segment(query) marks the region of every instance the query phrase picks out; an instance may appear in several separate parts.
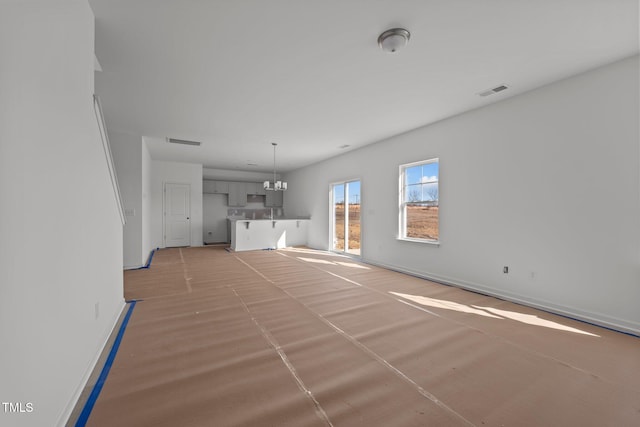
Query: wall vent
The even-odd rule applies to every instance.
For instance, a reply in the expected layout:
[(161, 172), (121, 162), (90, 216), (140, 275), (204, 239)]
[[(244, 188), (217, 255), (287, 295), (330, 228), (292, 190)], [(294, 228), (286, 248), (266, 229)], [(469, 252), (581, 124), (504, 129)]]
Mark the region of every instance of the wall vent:
[(167, 142), (169, 143), (186, 145), (195, 146), (200, 146), (201, 142), (185, 140), (172, 138), (166, 138)]
[(503, 91), (509, 88), (505, 85), (502, 85), (482, 92), (478, 94), (479, 96), (484, 97)]

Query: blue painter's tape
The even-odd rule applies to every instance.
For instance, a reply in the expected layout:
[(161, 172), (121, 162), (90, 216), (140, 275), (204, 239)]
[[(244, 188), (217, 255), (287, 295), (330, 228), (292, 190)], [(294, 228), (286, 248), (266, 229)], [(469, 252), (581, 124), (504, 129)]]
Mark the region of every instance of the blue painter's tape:
[(149, 268), (151, 266), (152, 260), (156, 250), (160, 248), (157, 248), (151, 251), (150, 256), (146, 265), (145, 264), (145, 268)]
[(159, 247), (157, 248), (152, 250), (150, 254), (149, 258), (147, 262), (144, 266), (134, 269), (136, 270), (146, 269), (150, 268), (154, 254), (156, 251), (160, 249)]
[(137, 301), (133, 300), (130, 305), (108, 356), (104, 366), (98, 379), (75, 425), (77, 427), (84, 427), (88, 420), (92, 410), (103, 387), (116, 355), (127, 325)]

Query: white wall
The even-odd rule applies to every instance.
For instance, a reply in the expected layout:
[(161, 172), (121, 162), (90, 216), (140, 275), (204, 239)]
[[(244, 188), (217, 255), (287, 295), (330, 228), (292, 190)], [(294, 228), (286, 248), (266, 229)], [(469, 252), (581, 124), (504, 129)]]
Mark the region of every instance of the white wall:
[(109, 135), (125, 208), (128, 212), (124, 233), (124, 268), (136, 268), (146, 264), (153, 249), (164, 246), (163, 240), (163, 191), (165, 182), (186, 183), (191, 184), (191, 246), (199, 246), (203, 245), (202, 172), (202, 165), (173, 162), (153, 161), (144, 137), (110, 130)]
[[(250, 182), (262, 182), (266, 180), (273, 180), (273, 174), (271, 173), (232, 170), (208, 168), (203, 168), (203, 179), (214, 180), (239, 181)], [(279, 174), (275, 176), (279, 179), (280, 175)]]
[(146, 143), (143, 139), (141, 147), (141, 163), (142, 185), (142, 213), (141, 217), (142, 239), (142, 259), (145, 264), (148, 262), (151, 252), (155, 248), (152, 243), (151, 212), (151, 201), (152, 175), (151, 177), (152, 160)]
[(0, 401), (33, 403), (33, 412), (16, 414), (0, 411), (0, 426), (44, 426), (63, 425), (123, 306), (122, 283), (122, 228), (93, 109), (94, 19), (85, 0), (34, 1), (5, 3), (0, 6), (0, 190), (2, 197), (0, 220)]
[(151, 160), (151, 167), (150, 205), (151, 239), (152, 247), (164, 247), (163, 220), (163, 195), (165, 183), (179, 183), (190, 184), (191, 222), (191, 246), (203, 246), (203, 214), (202, 165), (196, 164)]
[(205, 243), (219, 243), (228, 241), (228, 225), (227, 221), (228, 211), (228, 194), (203, 194), (203, 214), (204, 218), (203, 239)]
[(141, 167), (143, 150), (141, 149), (142, 137), (109, 130), (109, 138), (126, 216), (126, 224), (124, 228), (124, 268), (136, 268), (145, 264), (146, 260), (142, 248), (142, 218), (143, 214), (142, 181), (142, 172)]
[[(358, 176), (362, 181), (363, 259), (370, 261), (575, 316), (627, 331), (640, 332), (640, 178), (638, 57), (636, 56), (381, 142), (285, 175), (289, 185), (284, 209), (291, 215), (312, 215), (308, 245), (327, 250), (329, 246), (329, 183)], [(426, 159), (440, 157), (440, 247), (397, 240), (398, 220), (398, 165)], [(504, 265), (510, 266), (510, 274), (501, 273)]]

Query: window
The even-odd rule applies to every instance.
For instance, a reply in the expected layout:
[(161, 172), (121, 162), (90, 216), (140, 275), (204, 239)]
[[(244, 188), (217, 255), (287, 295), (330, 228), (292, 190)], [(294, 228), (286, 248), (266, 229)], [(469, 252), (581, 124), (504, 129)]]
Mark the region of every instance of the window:
[(332, 184), (331, 188), (332, 198), (332, 208), (331, 225), (333, 237), (332, 250), (349, 253), (355, 255), (360, 255), (360, 245), (361, 235), (360, 216), (361, 188), (360, 181), (351, 181)]
[(399, 166), (400, 167), (400, 230), (399, 237), (403, 239), (435, 243), (439, 242), (439, 158)]

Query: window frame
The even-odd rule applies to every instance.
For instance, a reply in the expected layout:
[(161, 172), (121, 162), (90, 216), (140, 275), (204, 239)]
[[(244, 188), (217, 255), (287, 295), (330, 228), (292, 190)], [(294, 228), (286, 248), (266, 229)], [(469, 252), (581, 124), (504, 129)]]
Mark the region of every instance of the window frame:
[[(362, 178), (353, 178), (330, 183), (329, 196), (329, 220), (329, 243), (328, 250), (344, 255), (353, 257), (362, 258), (362, 230), (363, 216), (361, 211), (360, 214), (360, 232), (358, 253), (347, 250), (349, 240), (348, 236), (349, 216), (349, 212), (348, 208), (349, 204), (348, 199), (350, 194), (348, 188), (350, 184), (358, 182), (360, 187), (360, 194), (359, 198), (360, 206), (362, 206)], [(344, 241), (345, 249), (335, 249), (336, 226), (335, 209), (335, 187), (341, 185), (343, 186), (344, 196), (344, 209), (345, 215), (344, 219), (345, 231), (345, 236)]]
[(405, 190), (409, 184), (406, 184), (407, 180), (407, 176), (406, 171), (413, 167), (436, 163), (438, 164), (438, 174), (437, 185), (438, 191), (437, 206), (440, 207), (440, 199), (439, 195), (440, 185), (440, 161), (439, 157), (435, 157), (428, 159), (399, 165), (399, 206), (398, 204), (399, 210), (398, 233), (397, 240), (413, 242), (436, 246), (440, 246), (440, 221), (439, 210), (438, 213), (438, 239), (430, 239), (407, 236), (407, 205), (412, 202), (405, 201)]

